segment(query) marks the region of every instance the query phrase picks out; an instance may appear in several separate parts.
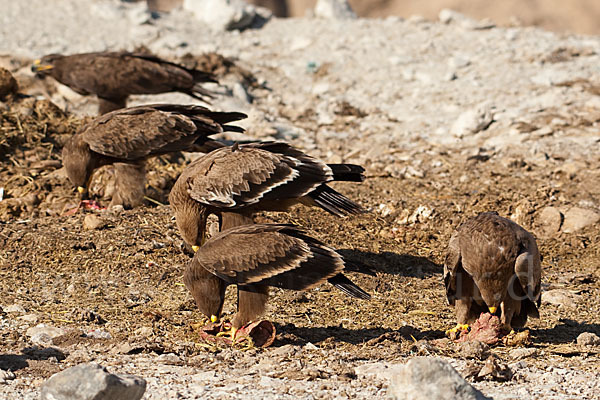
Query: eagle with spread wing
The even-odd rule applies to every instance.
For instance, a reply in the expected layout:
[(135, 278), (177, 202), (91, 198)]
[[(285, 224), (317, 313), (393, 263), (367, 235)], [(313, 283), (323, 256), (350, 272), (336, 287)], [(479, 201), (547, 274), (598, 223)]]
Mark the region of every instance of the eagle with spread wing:
[(170, 192), (169, 201), (176, 217), (177, 224), (185, 242), (196, 248), (203, 243), (208, 214), (215, 214), (220, 217), (222, 230), (235, 226), (252, 223), (252, 214), (259, 211), (285, 211), (295, 204), (301, 203), (306, 205), (319, 207), (337, 216), (362, 213), (366, 211), (359, 205), (328, 186), (327, 182), (338, 181), (349, 181), (360, 182), (364, 180), (364, 169), (358, 165), (348, 164), (327, 164), (304, 153), (285, 143), (279, 142), (262, 142), (224, 147), (207, 154), (192, 163), (183, 171)]
[(150, 54), (123, 52), (96, 52), (70, 55), (51, 54), (35, 61), (31, 70), (41, 77), (50, 76), (82, 95), (96, 95), (99, 100), (99, 113), (102, 114), (125, 107), (128, 96), (134, 94), (154, 94), (170, 92), (181, 92), (201, 100), (212, 97), (211, 92), (201, 87), (201, 83), (217, 81), (214, 75), (202, 71), (189, 69), (177, 64), (169, 62)]
[(480, 313), (487, 312), (499, 315), (501, 324), (509, 331), (513, 328), (520, 328), (524, 326), (528, 317), (539, 318), (539, 312), (541, 284), (541, 258), (534, 236), (511, 220), (501, 217), (496, 212), (486, 212), (468, 220), (459, 227), (452, 236), (449, 243), (444, 268), (444, 278), (447, 297), (450, 304), (455, 306), (458, 325), (452, 330), (465, 329), (479, 317)]
[(62, 159), (69, 179), (78, 189), (81, 194), (85, 193), (94, 171), (103, 165), (114, 164), (116, 179), (116, 190), (110, 205), (120, 204), (126, 207), (135, 207), (143, 201), (145, 182), (145, 163), (147, 158), (154, 156), (178, 151), (212, 149), (222, 147), (208, 136), (226, 131), (243, 132), (242, 128), (227, 124), (247, 117), (244, 113), (232, 112), (215, 112), (201, 106), (191, 105), (156, 104), (120, 109), (98, 117), (81, 128), (66, 144), (62, 152)]
[(351, 297), (362, 299), (369, 299), (370, 295), (349, 280), (342, 272), (350, 270), (373, 274), (363, 266), (350, 263), (334, 250), (307, 235), (304, 231), (292, 225), (276, 224), (257, 224), (233, 227), (225, 230), (212, 237), (198, 250), (188, 265), (184, 274), (184, 283), (192, 294), (201, 312), (215, 322), (222, 311), (226, 286), (232, 284), (238, 285), (238, 305), (237, 312), (232, 321), (231, 337), (235, 342), (235, 334), (238, 329), (259, 316), (264, 312), (269, 294), (269, 286), (294, 290), (307, 290), (327, 281)]

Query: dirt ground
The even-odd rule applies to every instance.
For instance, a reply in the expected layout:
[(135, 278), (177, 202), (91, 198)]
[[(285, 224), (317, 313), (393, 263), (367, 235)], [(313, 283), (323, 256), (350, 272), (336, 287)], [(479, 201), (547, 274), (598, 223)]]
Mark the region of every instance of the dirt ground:
[[(4, 111), (0, 113), (0, 179), (5, 193), (0, 205), (0, 291), (3, 305), (19, 304), (39, 322), (63, 327), (68, 333), (53, 340), (53, 346), (42, 351), (16, 330), (0, 326), (0, 368), (13, 370), (17, 375), (45, 378), (62, 369), (60, 361), (83, 344), (89, 348), (116, 349), (124, 353), (172, 353), (188, 356), (220, 351), (218, 347), (204, 345), (190, 323), (203, 320), (181, 280), (185, 264), (189, 260), (168, 205), (164, 205), (171, 184), (183, 167), (183, 157), (163, 157), (152, 161), (147, 194), (153, 200), (140, 209), (103, 211), (81, 210), (72, 215), (63, 214), (76, 203), (76, 196), (60, 168), (60, 147), (83, 121), (65, 115), (46, 101), (18, 100), (28, 112)], [(334, 187), (372, 211), (360, 217), (338, 219), (317, 209), (297, 208), (289, 214), (259, 215), (261, 221), (291, 222), (306, 228), (310, 234), (339, 250), (347, 258), (367, 264), (377, 270), (376, 278), (351, 273), (353, 280), (372, 295), (370, 302), (350, 299), (327, 284), (306, 293), (274, 290), (266, 317), (277, 325), (275, 346), (312, 344), (371, 360), (399, 360), (419, 352), (416, 343), (429, 343), (431, 353), (461, 358), (458, 348), (444, 339), (444, 331), (455, 324), (453, 311), (446, 303), (442, 279), (442, 269), (446, 245), (453, 230), (462, 220), (483, 211), (495, 210), (537, 233), (536, 217), (541, 209), (557, 202), (575, 204), (582, 198), (600, 199), (600, 164), (589, 164), (572, 175), (561, 170), (562, 159), (549, 157), (543, 165), (516, 159), (468, 156), (440, 150), (415, 153), (407, 166), (420, 159), (423, 173), (418, 176), (396, 177), (368, 165), (368, 178), (363, 184), (339, 184)], [(586, 331), (600, 333), (600, 270), (600, 233), (595, 225), (580, 231), (537, 240), (543, 257), (543, 290), (560, 288), (570, 291), (575, 299), (575, 308), (542, 304), (540, 320), (529, 320), (530, 346), (540, 351), (527, 361), (542, 368), (550, 364), (596, 372), (600, 361), (597, 350), (577, 346), (576, 337)], [(98, 214), (106, 225), (96, 230), (83, 229), (83, 218), (90, 213)], [(229, 288), (224, 314), (229, 318), (235, 310), (235, 292)], [(97, 339), (80, 334), (99, 328), (110, 333), (111, 339)], [(499, 344), (493, 351), (505, 358), (512, 347)], [(96, 181), (105, 184), (111, 175), (105, 170)], [(96, 188), (97, 199), (102, 202), (103, 193)], [(5, 313), (4, 320), (17, 318)]]

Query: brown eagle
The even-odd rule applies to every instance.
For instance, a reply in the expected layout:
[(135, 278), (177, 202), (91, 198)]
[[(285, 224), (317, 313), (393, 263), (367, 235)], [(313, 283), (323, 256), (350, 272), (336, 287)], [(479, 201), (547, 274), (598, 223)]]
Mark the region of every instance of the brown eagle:
[(213, 74), (201, 71), (189, 69), (174, 63), (163, 60), (153, 55), (147, 54), (124, 52), (96, 52), (70, 55), (51, 54), (35, 61), (32, 67), (32, 71), (43, 77), (48, 75), (82, 95), (96, 95), (99, 100), (99, 113), (102, 114), (125, 107), (128, 96), (134, 94), (154, 94), (170, 92), (181, 92), (201, 100), (212, 97), (210, 92), (199, 85), (205, 82), (217, 82)]
[(215, 214), (220, 217), (222, 230), (234, 226), (252, 223), (252, 214), (258, 211), (286, 211), (293, 205), (299, 203), (311, 206), (317, 206), (335, 215), (340, 216), (366, 212), (363, 208), (327, 185), (330, 181), (353, 181), (360, 182), (364, 180), (364, 169), (358, 165), (346, 164), (328, 164), (309, 156), (285, 143), (277, 142), (264, 142), (224, 147), (207, 154), (192, 163), (183, 171), (170, 192), (169, 201), (176, 217), (177, 224), (185, 242), (194, 247), (201, 245), (204, 239), (208, 214)]
[(222, 311), (226, 286), (236, 283), (238, 291), (238, 310), (232, 321), (231, 337), (235, 340), (235, 332), (247, 323), (255, 319), (264, 312), (269, 293), (269, 286), (294, 290), (307, 290), (327, 281), (353, 298), (370, 299), (369, 295), (343, 275), (343, 271), (355, 271), (372, 274), (367, 268), (347, 262), (337, 252), (305, 234), (301, 229), (292, 225), (274, 224), (257, 224), (234, 227), (225, 230), (210, 238), (195, 254), (184, 274), (184, 283), (193, 296), (201, 312), (215, 322)]
[(110, 206), (119, 204), (130, 208), (142, 203), (145, 184), (145, 160), (150, 157), (173, 152), (189, 150), (198, 150), (198, 146), (220, 147), (208, 136), (226, 131), (244, 131), (239, 127), (226, 125), (231, 122), (246, 118), (245, 114), (234, 112), (215, 112), (201, 106), (189, 105), (156, 104), (120, 109), (98, 117), (81, 128), (66, 144), (62, 152), (63, 164), (70, 180), (83, 195), (95, 169), (108, 164), (114, 164), (116, 175), (116, 190)]
[(519, 225), (493, 212), (486, 212), (468, 220), (459, 227), (452, 236), (449, 243), (444, 268), (444, 278), (448, 302), (455, 307), (458, 325), (454, 330), (466, 328), (477, 319), (482, 312), (488, 312), (499, 315), (503, 329), (519, 328), (524, 326), (528, 317), (539, 318), (538, 308), (540, 304), (541, 272), (541, 263), (540, 254), (534, 237)]

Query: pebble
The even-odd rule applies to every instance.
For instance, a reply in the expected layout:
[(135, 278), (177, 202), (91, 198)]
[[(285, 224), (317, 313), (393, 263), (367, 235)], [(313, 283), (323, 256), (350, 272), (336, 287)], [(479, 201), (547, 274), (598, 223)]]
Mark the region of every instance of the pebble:
[(3, 311), (6, 313), (25, 313), (26, 311), (24, 307), (22, 305), (18, 304), (13, 304), (3, 308)]
[(95, 330), (88, 331), (86, 334), (87, 337), (99, 339), (111, 339), (112, 335), (107, 331), (99, 329), (95, 329)]
[(84, 228), (88, 230), (93, 230), (100, 229), (106, 226), (106, 221), (105, 221), (101, 218), (93, 214), (88, 214), (84, 219), (83, 224)]
[(490, 348), (487, 344), (477, 340), (473, 340), (471, 341), (466, 341), (461, 343), (459, 349), (460, 355), (466, 358), (473, 358), (482, 360), (488, 358), (490, 354)]
[(509, 355), (512, 359), (517, 360), (533, 356), (538, 354), (538, 350), (534, 348), (516, 348), (511, 350), (510, 349)]
[(490, 107), (487, 105), (480, 105), (482, 106), (465, 111), (456, 119), (451, 128), (451, 133), (460, 138), (477, 133), (488, 128), (493, 120), (493, 114)]
[(577, 343), (578, 345), (589, 346), (600, 346), (600, 338), (597, 334), (590, 332), (582, 332), (577, 338)]

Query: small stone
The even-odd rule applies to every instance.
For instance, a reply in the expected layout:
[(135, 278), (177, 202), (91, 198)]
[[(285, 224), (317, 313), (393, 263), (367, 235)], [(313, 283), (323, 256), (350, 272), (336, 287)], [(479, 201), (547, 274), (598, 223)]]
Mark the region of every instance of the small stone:
[(314, 343), (308, 342), (304, 347), (304, 349), (309, 350), (318, 350), (318, 347), (313, 344)]
[(38, 315), (34, 314), (28, 314), (18, 317), (18, 319), (26, 322), (33, 323), (37, 323), (37, 322), (39, 319)]
[(165, 364), (177, 364), (181, 363), (181, 359), (177, 354), (171, 353), (165, 353), (158, 356), (158, 361)]
[(288, 344), (275, 349), (271, 352), (272, 357), (273, 356), (284, 357), (288, 357), (295, 353), (296, 350), (294, 346), (290, 344)]
[(99, 339), (111, 339), (112, 335), (108, 332), (104, 330), (99, 329), (95, 329), (95, 330), (88, 331), (86, 334), (87, 337)]
[(542, 303), (551, 304), (563, 307), (572, 309), (576, 308), (576, 304), (574, 299), (575, 295), (567, 290), (563, 289), (555, 289), (551, 290), (542, 292), (541, 297)]
[(489, 399), (462, 378), (460, 374), (447, 362), (439, 358), (421, 357), (417, 357), (412, 359), (401, 368), (397, 369), (395, 374), (391, 379), (391, 383), (389, 389), (389, 393), (394, 399), (401, 400), (426, 399), (447, 400), (482, 400)]
[(468, 358), (473, 358), (482, 360), (488, 358), (490, 354), (490, 349), (488, 345), (478, 340), (474, 340), (472, 341), (468, 341), (461, 343), (459, 349), (461, 356)]
[(110, 374), (103, 366), (96, 364), (91, 363), (87, 364), (81, 364), (58, 373), (49, 378), (41, 387), (41, 400), (48, 400), (140, 400), (144, 393), (146, 388), (146, 381), (140, 377), (124, 374)]
[(512, 377), (512, 372), (508, 366), (500, 361), (497, 356), (489, 356), (484, 365), (477, 375), (477, 379), (486, 379), (503, 382), (510, 380)]
[(402, 364), (390, 364), (386, 362), (378, 362), (374, 363), (371, 363), (360, 365), (354, 368), (354, 372), (358, 378), (365, 378), (369, 379), (373, 378), (384, 379), (391, 379), (394, 375), (398, 373), (398, 370), (404, 367)]
[(570, 233), (575, 232), (600, 221), (600, 214), (597, 213), (591, 210), (578, 207), (573, 207), (567, 211), (564, 216), (563, 232)]
[(101, 218), (93, 214), (88, 214), (84, 219), (83, 224), (84, 228), (88, 230), (93, 230), (100, 229), (106, 225), (106, 222)]
[(589, 346), (600, 346), (600, 338), (597, 334), (590, 332), (582, 332), (577, 338), (577, 343), (578, 345)]
[(334, 19), (340, 20), (349, 19), (353, 19), (357, 18), (356, 14), (355, 14), (347, 0), (318, 0), (314, 10), (315, 16), (319, 18)]
[(3, 308), (3, 311), (6, 313), (25, 313), (26, 311), (24, 307), (22, 305), (18, 304), (13, 304)]
[(8, 370), (0, 370), (0, 384), (6, 384), (8, 380), (12, 380), (15, 379), (15, 375), (12, 371)]
[(451, 133), (461, 138), (467, 135), (475, 134), (488, 128), (493, 121), (493, 114), (490, 107), (486, 105), (483, 105), (464, 112), (456, 119), (451, 128)]
[(42, 335), (46, 335), (52, 339), (56, 337), (64, 335), (66, 332), (64, 329), (48, 325), (42, 323), (30, 328), (26, 330), (26, 335), (32, 338), (35, 337), (42, 337)]
[(538, 215), (536, 222), (539, 227), (538, 230), (539, 235), (543, 238), (550, 238), (558, 234), (563, 221), (563, 216), (557, 207), (546, 207), (542, 209)]
[(539, 351), (535, 348), (515, 348), (510, 351), (509, 354), (510, 357), (515, 360), (519, 360), (537, 355)]
[(136, 330), (135, 333), (140, 336), (143, 337), (149, 337), (153, 335), (153, 329), (150, 327), (145, 326), (147, 327), (142, 327)]

